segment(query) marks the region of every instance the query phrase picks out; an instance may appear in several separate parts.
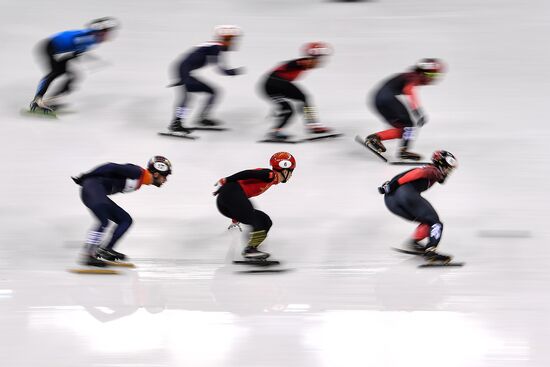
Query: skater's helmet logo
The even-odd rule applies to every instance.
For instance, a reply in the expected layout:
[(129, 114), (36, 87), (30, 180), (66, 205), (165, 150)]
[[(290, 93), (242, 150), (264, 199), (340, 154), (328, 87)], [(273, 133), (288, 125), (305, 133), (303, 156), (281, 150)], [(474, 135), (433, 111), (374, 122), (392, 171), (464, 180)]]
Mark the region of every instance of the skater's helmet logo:
[(156, 170), (160, 172), (166, 172), (168, 171), (168, 167), (165, 163), (161, 162), (155, 162), (153, 165)]
[(278, 164), (280, 168), (285, 169), (290, 169), (292, 167), (292, 163), (288, 160), (280, 160)]
[(456, 167), (457, 163), (457, 161), (454, 157), (450, 156), (447, 156), (445, 159), (445, 160), (450, 167)]
[(172, 172), (172, 166), (170, 161), (166, 158), (162, 156), (153, 156), (149, 161), (147, 166), (149, 171), (153, 173), (158, 173), (164, 176), (169, 176)]

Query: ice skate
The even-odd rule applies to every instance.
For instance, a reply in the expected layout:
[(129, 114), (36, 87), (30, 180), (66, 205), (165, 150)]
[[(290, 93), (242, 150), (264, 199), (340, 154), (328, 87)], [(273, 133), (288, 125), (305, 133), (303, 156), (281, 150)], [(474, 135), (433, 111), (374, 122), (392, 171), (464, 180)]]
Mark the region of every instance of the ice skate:
[(103, 261), (95, 256), (93, 256), (89, 254), (84, 254), (80, 260), (80, 264), (88, 266), (101, 267), (106, 267), (108, 264)]
[(42, 113), (48, 115), (55, 115), (53, 109), (48, 106), (48, 105), (44, 103), (43, 99), (40, 97), (35, 97), (31, 102), (29, 107), (29, 111), (33, 113)]
[(127, 259), (126, 255), (118, 252), (112, 249), (100, 248), (97, 251), (97, 256), (103, 259), (110, 261), (123, 261)]
[(308, 132), (312, 134), (318, 134), (331, 133), (333, 130), (319, 123), (306, 123), (306, 127)]
[(221, 125), (221, 122), (207, 118), (202, 118), (196, 123), (200, 126), (207, 127), (215, 127)]
[(429, 263), (448, 264), (452, 259), (452, 257), (448, 255), (441, 254), (437, 252), (435, 247), (430, 247), (425, 250), (424, 257), (427, 261)]
[(373, 134), (370, 135), (365, 138), (365, 145), (366, 145), (372, 149), (380, 153), (382, 153), (386, 151), (385, 147), (378, 136), (379, 135)]
[(425, 246), (414, 240), (410, 240), (407, 244), (406, 247), (409, 251), (418, 253), (419, 254), (425, 254), (426, 248)]
[(256, 247), (250, 246), (248, 246), (243, 250), (242, 255), (245, 259), (254, 260), (263, 260), (267, 259), (270, 255), (270, 254), (265, 252), (259, 251)]
[(168, 130), (171, 132), (180, 132), (188, 134), (192, 131), (188, 129), (183, 126), (181, 119), (177, 118), (175, 118), (168, 127)]
[(269, 139), (278, 140), (286, 140), (290, 138), (291, 137), (290, 135), (285, 133), (279, 129), (275, 129), (268, 133), (268, 137)]
[(405, 160), (409, 160), (418, 161), (422, 159), (422, 156), (416, 153), (412, 152), (409, 151), (405, 149), (401, 149), (398, 156), (400, 157), (398, 158)]

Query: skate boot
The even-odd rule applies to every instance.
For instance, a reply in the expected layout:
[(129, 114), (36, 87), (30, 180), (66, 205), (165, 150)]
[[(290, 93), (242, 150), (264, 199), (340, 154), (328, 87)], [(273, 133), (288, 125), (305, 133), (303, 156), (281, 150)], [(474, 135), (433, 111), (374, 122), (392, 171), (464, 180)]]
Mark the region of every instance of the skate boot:
[(405, 149), (401, 149), (399, 153), (399, 157), (400, 159), (418, 161), (423, 158), (422, 157), (422, 156), (416, 153), (412, 152), (409, 151)]
[(41, 97), (35, 97), (31, 103), (30, 104), (29, 108), (31, 112), (42, 112), (45, 114), (53, 114), (53, 109), (46, 105), (43, 101)]
[(93, 256), (89, 254), (84, 254), (81, 259), (80, 262), (82, 265), (100, 267), (106, 267), (107, 265), (105, 262), (95, 256)]
[(180, 118), (175, 118), (171, 123), (168, 128), (169, 131), (174, 132), (180, 132), (188, 134), (192, 131), (184, 127)]
[(115, 251), (113, 249), (99, 248), (97, 251), (97, 256), (108, 261), (123, 261), (126, 259), (126, 255), (123, 254)]
[(416, 252), (419, 254), (425, 254), (426, 248), (425, 246), (414, 240), (410, 240), (407, 244), (407, 249), (411, 251), (412, 252)]
[(306, 123), (306, 128), (308, 129), (309, 133), (316, 134), (329, 133), (333, 130), (319, 123)]
[(452, 257), (447, 255), (441, 254), (436, 251), (436, 247), (427, 247), (423, 256), (430, 263), (437, 263), (446, 264), (450, 262), (452, 258)]
[(267, 258), (271, 255), (268, 253), (260, 251), (255, 247), (251, 246), (247, 246), (242, 252), (242, 256), (247, 259), (262, 260), (268, 259)]
[(268, 135), (270, 139), (277, 140), (286, 140), (290, 138), (290, 135), (287, 134), (283, 132), (279, 129), (273, 129)]
[(219, 121), (213, 120), (206, 118), (202, 118), (202, 119), (198, 121), (198, 124), (202, 126), (209, 127), (213, 127), (221, 125), (221, 124)]
[(367, 136), (365, 140), (365, 145), (366, 145), (371, 148), (380, 153), (382, 153), (386, 151), (385, 147), (381, 141), (378, 135), (374, 134), (370, 134), (372, 135)]

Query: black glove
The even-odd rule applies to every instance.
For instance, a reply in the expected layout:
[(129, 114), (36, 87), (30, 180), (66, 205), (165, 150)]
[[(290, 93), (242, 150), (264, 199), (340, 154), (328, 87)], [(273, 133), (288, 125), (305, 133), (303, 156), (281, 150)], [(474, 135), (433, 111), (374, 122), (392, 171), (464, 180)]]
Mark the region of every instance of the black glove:
[(422, 127), (428, 120), (426, 116), (421, 108), (417, 108), (417, 109), (412, 110), (412, 114), (416, 121), (417, 126), (418, 126)]
[(81, 186), (82, 184), (82, 176), (71, 176), (71, 178), (76, 184)]
[(243, 67), (238, 67), (236, 68), (227, 70), (227, 74), (231, 76), (235, 76), (240, 75), (245, 73), (245, 68)]
[(387, 181), (384, 183), (379, 187), (378, 188), (378, 192), (381, 194), (389, 194), (393, 192), (397, 189), (399, 185), (397, 182), (398, 181)]

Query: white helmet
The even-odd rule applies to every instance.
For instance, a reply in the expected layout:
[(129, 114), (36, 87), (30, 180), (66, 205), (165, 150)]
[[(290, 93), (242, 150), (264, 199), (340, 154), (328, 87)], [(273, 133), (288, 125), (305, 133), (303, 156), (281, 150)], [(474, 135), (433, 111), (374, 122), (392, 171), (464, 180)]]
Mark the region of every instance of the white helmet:
[(93, 31), (100, 32), (105, 31), (109, 31), (115, 29), (119, 27), (119, 23), (117, 19), (110, 17), (102, 17), (104, 18), (95, 19), (91, 21), (87, 24), (87, 27)]
[(219, 25), (215, 27), (214, 32), (215, 36), (219, 38), (229, 38), (238, 37), (242, 35), (242, 31), (240, 27), (233, 25)]

